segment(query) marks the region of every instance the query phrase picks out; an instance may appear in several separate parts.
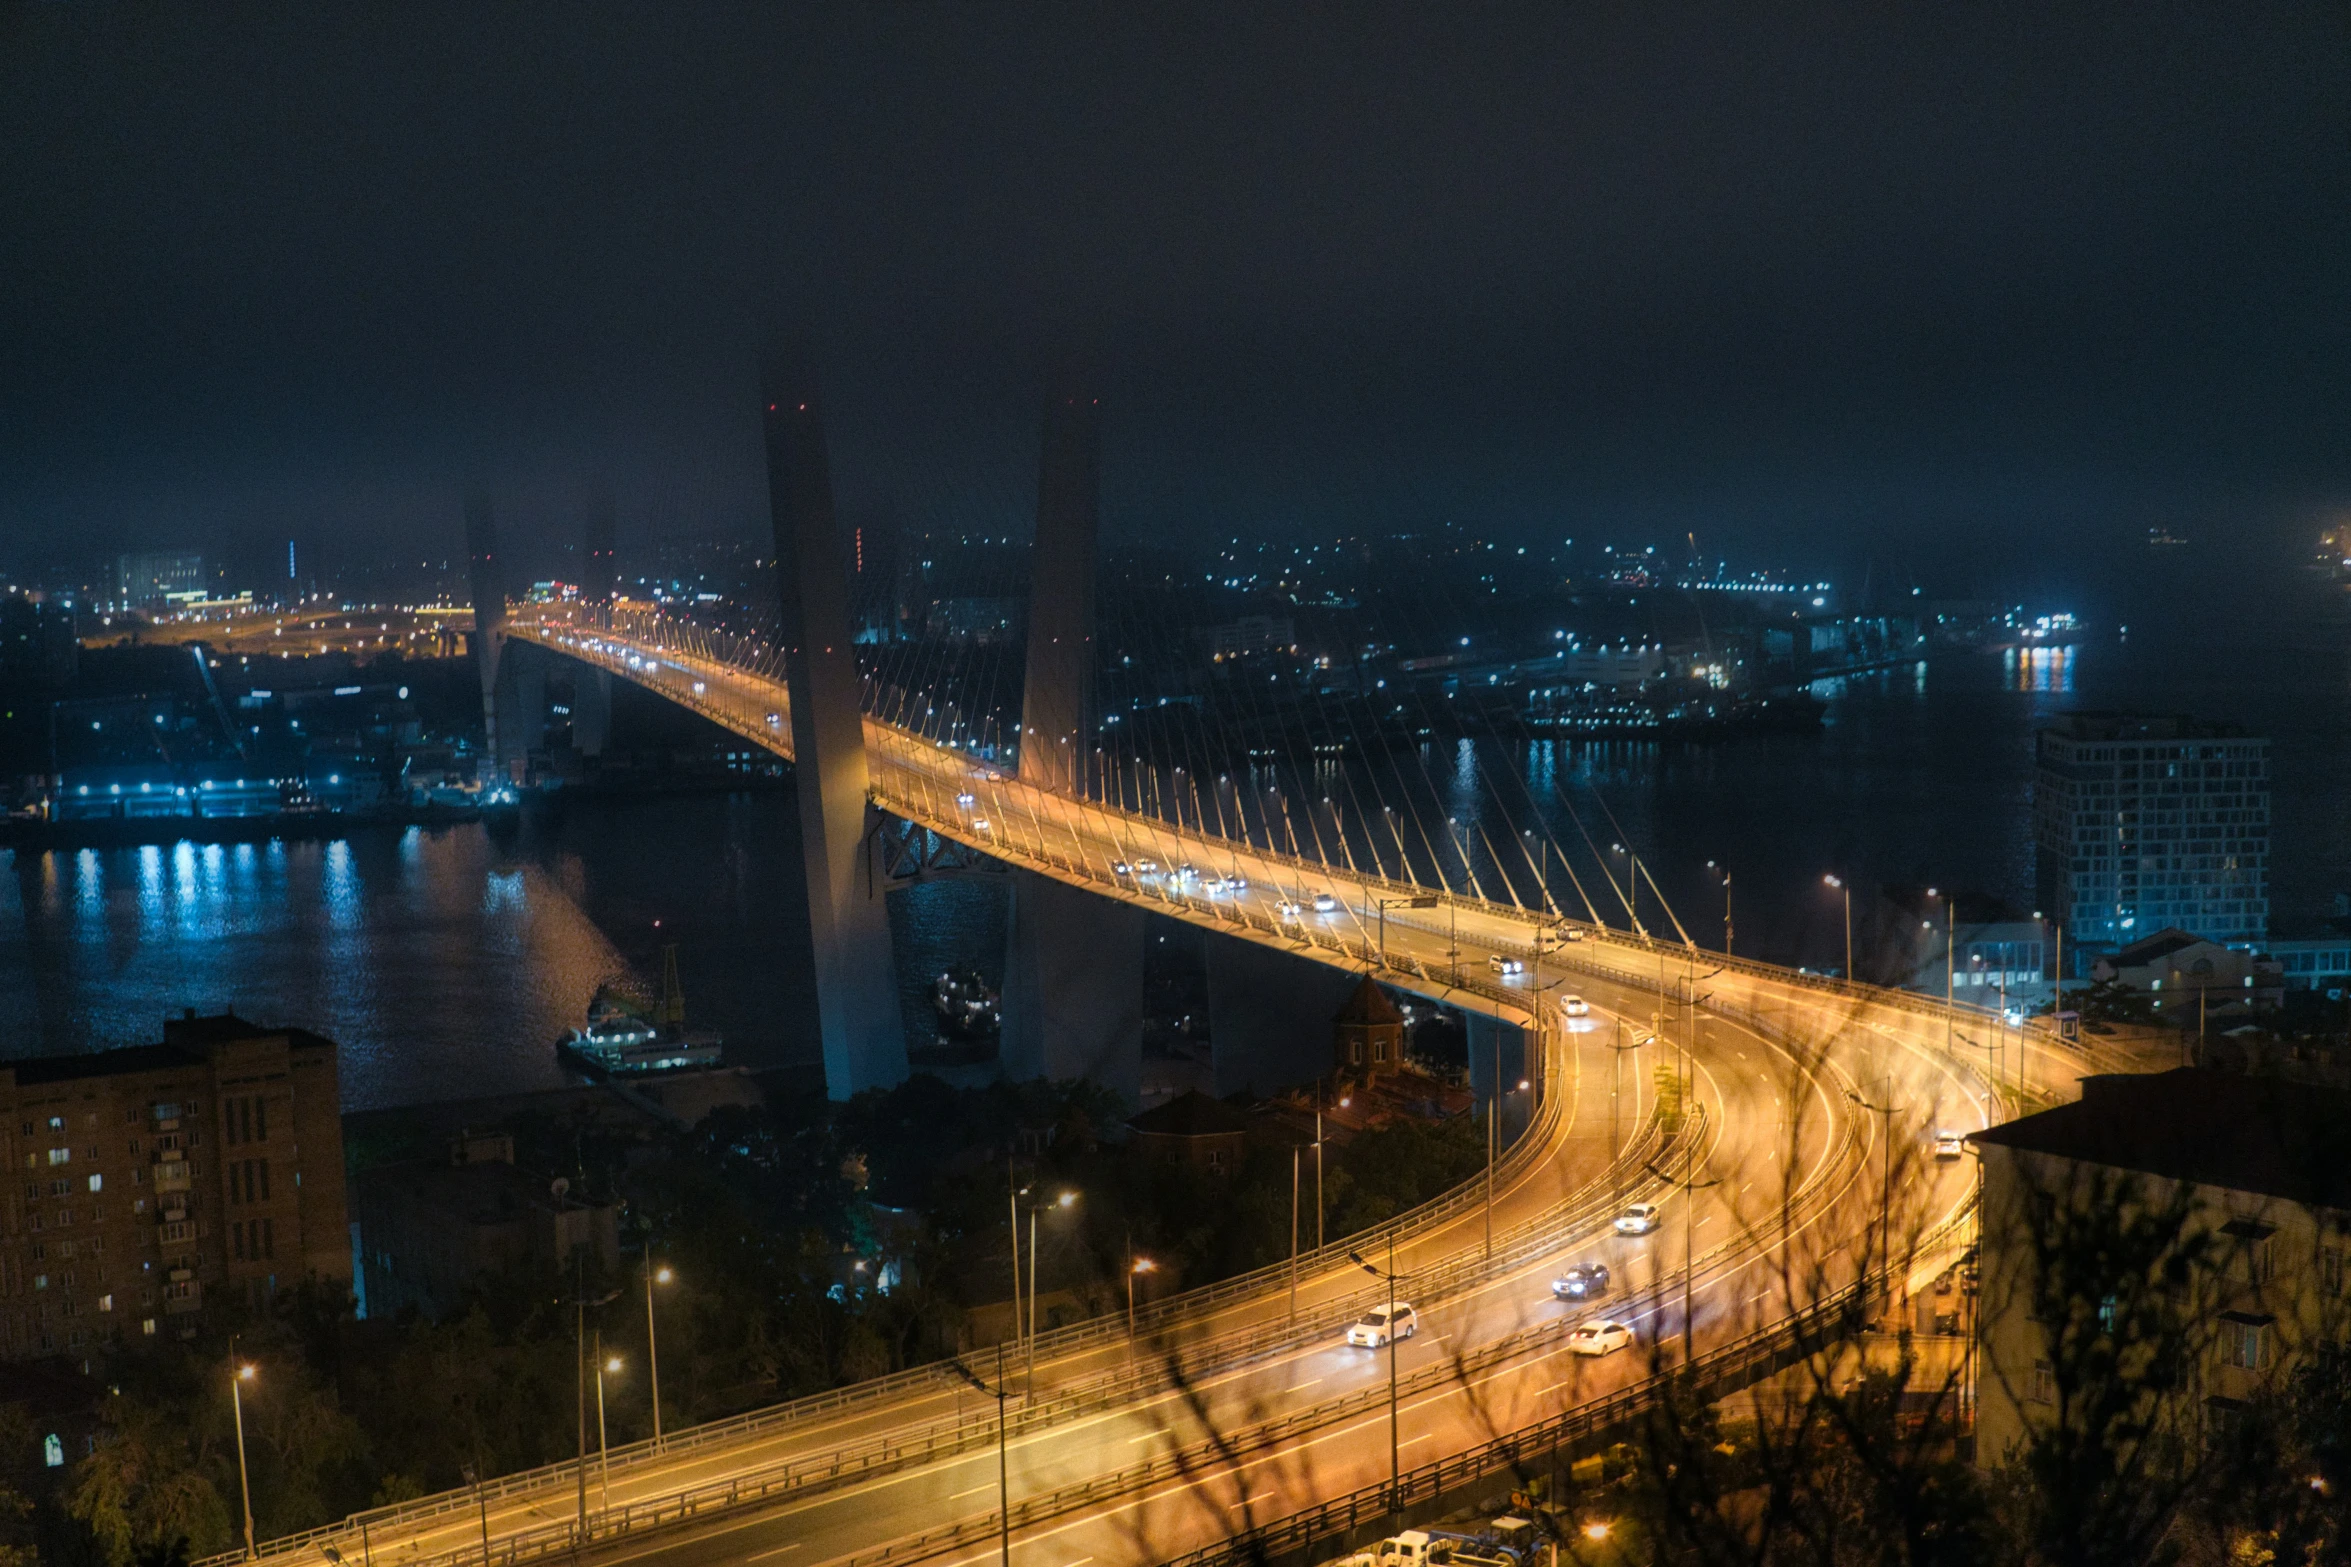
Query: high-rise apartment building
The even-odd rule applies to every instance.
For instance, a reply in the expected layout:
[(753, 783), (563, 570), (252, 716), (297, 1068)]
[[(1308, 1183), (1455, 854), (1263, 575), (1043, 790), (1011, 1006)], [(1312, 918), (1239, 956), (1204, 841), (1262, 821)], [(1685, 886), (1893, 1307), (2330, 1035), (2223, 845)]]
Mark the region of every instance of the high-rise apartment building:
[(258, 1306), (279, 1288), (313, 1277), (349, 1286), (351, 1270), (335, 1045), (303, 1030), (268, 1028), (231, 1016), (200, 1017), (167, 1021), (163, 1044), (0, 1063), (0, 1322), (0, 1360), (90, 1352), (106, 1341), (132, 1342), (193, 1328), (201, 1313), (226, 1301)]
[(2267, 864), (2270, 846), (2269, 742), (2234, 726), (2178, 717), (2077, 712), (2038, 733), (2035, 817), (2038, 898), (2044, 911), (2064, 924), (2069, 952), (2078, 945), (2086, 956), (2171, 926), (2221, 943), (2262, 941), (2268, 930)]

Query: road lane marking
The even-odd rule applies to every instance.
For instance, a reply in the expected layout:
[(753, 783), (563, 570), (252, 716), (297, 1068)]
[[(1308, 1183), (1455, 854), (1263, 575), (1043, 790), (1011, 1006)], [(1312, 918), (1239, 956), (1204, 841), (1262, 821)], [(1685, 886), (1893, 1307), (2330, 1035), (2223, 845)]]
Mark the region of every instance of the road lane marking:
[(799, 1549), (804, 1542), (794, 1542), (765, 1552), (755, 1553), (742, 1559), (748, 1562), (754, 1562), (781, 1555), (793, 1550)]
[(951, 1501), (997, 1489), (995, 1483), (990, 1483), (952, 1494), (949, 1499)]

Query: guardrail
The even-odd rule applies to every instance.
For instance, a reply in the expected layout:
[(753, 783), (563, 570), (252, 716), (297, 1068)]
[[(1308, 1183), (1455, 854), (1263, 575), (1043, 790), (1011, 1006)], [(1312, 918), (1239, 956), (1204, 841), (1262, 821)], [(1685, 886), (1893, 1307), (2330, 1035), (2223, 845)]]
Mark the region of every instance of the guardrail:
[[(1863, 1328), (1869, 1301), (1893, 1282), (1890, 1268), (1856, 1282), (1845, 1290), (1774, 1325), (1699, 1354), (1688, 1366), (1661, 1371), (1627, 1387), (1404, 1473), (1394, 1482), (1378, 1482), (1169, 1560), (1163, 1567), (1247, 1567), (1332, 1540), (1473, 1483), (1594, 1439), (1654, 1407), (1679, 1379), (1692, 1379), (1704, 1397), (1717, 1397)], [(860, 1566), (893, 1558), (871, 1552), (848, 1560)], [(1938, 1243), (1952, 1221), (1921, 1239)]]
[[(912, 1394), (949, 1392), (961, 1384), (949, 1361), (914, 1368), (666, 1435), (658, 1445), (646, 1440), (612, 1450), (609, 1459), (615, 1469), (769, 1434), (795, 1424)], [(266, 1542), (257, 1553), (268, 1558), (303, 1551), (319, 1543), (364, 1540), (372, 1533), (472, 1512), (484, 1505), (569, 1486), (575, 1483), (578, 1461), (570, 1458), (467, 1488), (389, 1505)], [(1400, 1243), (1452, 1223), (1484, 1200), (1483, 1173), (1427, 1204), (1301, 1255), (1296, 1266), (1301, 1277), (1338, 1267), (1350, 1249), (1384, 1246), (1392, 1232)], [(1138, 1330), (1151, 1331), (1234, 1302), (1286, 1289), (1292, 1265), (1286, 1261), (1153, 1303), (1138, 1315)], [(1041, 1333), (1036, 1343), (1040, 1360), (1065, 1357), (1127, 1336), (1124, 1316), (1111, 1315)], [(1544, 1094), (1535, 1117), (1495, 1171), (1497, 1183), (1516, 1176), (1522, 1163), (1544, 1158), (1563, 1106), (1556, 1094)], [(922, 1437), (861, 1446), (882, 1456), (845, 1471), (835, 1453), (825, 1472), (834, 1476), (945, 1455), (928, 1430)], [(1214, 1353), (1222, 1344), (1245, 1356), (1264, 1352), (1257, 1345), (1287, 1342), (1296, 1331), (1286, 1322), (1210, 1340), (1199, 1349)], [(1560, 1221), (1537, 1218), (1497, 1238), (1497, 1257), (1515, 1236), (1522, 1247), (1536, 1234), (1557, 1234)], [(1601, 1178), (1612, 1191), (1628, 1188), (1625, 1170), (1615, 1165)], [(241, 1553), (223, 1553), (195, 1567), (224, 1567), (243, 1558)], [(1074, 1406), (1040, 1403), (1041, 1419), (1073, 1413)], [(1651, 1156), (1638, 1143), (1626, 1151), (1623, 1162)], [(1328, 1325), (1318, 1316), (1306, 1331), (1323, 1331)]]
[[(1018, 1433), (1164, 1389), (1175, 1379), (1241, 1366), (1333, 1329), (1362, 1312), (1381, 1292), (1368, 1287), (1295, 1320), (1286, 1318), (1158, 1354), (1152, 1360), (1018, 1406), (1009, 1420)], [(1493, 1259), (1461, 1257), (1430, 1270), (1430, 1299), (1439, 1299), (1525, 1262), (1613, 1211), (1616, 1195), (1672, 1142), (1653, 1121), (1602, 1174), (1589, 1182), (1558, 1212), (1525, 1220), (1497, 1237)], [(841, 1445), (814, 1459), (789, 1458), (735, 1478), (779, 1482), (791, 1490), (856, 1478), (957, 1454), (994, 1440), (995, 1419), (992, 1415), (929, 1423), (914, 1430)], [(578, 1460), (570, 1459), (471, 1488), (381, 1508), (262, 1544), (261, 1557), (284, 1556), (324, 1543), (364, 1542), (373, 1532), (474, 1511), (486, 1501), (567, 1488), (576, 1483)], [(763, 1434), (817, 1413), (881, 1397), (893, 1381), (900, 1392), (928, 1381), (943, 1391), (961, 1385), (962, 1377), (950, 1360), (679, 1433), (658, 1445), (644, 1441), (611, 1451), (615, 1468)], [(1289, 1263), (1258, 1271), (1266, 1294), (1288, 1282)], [(1313, 1255), (1339, 1254), (1366, 1243), (1351, 1236)], [(242, 1553), (222, 1553), (197, 1567), (243, 1561)], [(1124, 1318), (1117, 1318), (1116, 1336), (1125, 1336)]]

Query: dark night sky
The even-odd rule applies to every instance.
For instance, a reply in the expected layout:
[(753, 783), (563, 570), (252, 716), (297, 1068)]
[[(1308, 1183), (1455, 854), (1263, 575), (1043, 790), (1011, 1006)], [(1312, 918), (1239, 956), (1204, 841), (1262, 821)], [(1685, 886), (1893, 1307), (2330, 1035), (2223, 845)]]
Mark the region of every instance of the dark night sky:
[(852, 6), (159, 8), (17, 3), (0, 20), (0, 570), (146, 540), (453, 540), (465, 476), (492, 479), (510, 515), (552, 527), (599, 472), (619, 487), (625, 529), (750, 530), (762, 520), (750, 354), (778, 326), (817, 334), (846, 499), (923, 522), (1015, 523), (1028, 503), (1040, 368), (1076, 343), (1101, 357), (1112, 412), (1107, 501), (1119, 531), (1349, 528), (1448, 517), (1522, 535), (1701, 536), (1750, 559), (1886, 549), (1921, 563), (2098, 548), (2161, 521), (2285, 540), (2351, 499), (2351, 17), (2339, 3), (2266, 6), (1013, 6), (922, 2)]

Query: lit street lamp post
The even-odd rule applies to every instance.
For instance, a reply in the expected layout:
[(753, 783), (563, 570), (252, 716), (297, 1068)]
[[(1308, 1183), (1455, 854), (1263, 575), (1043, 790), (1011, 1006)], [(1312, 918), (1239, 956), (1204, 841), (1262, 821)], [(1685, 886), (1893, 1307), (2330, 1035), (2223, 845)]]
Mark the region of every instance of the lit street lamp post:
[(1715, 861), (1709, 860), (1706, 866), (1720, 877), (1725, 895), (1723, 920), (1725, 942), (1724, 951), (1726, 956), (1733, 956), (1734, 940), (1734, 930), (1732, 900), (1733, 879), (1731, 870), (1720, 866)]
[(1136, 1278), (1140, 1275), (1156, 1271), (1156, 1261), (1147, 1257), (1132, 1257), (1127, 1272), (1127, 1308), (1130, 1341), (1136, 1336)]
[(648, 1245), (646, 1259), (646, 1296), (649, 1384), (652, 1412), (653, 1440), (656, 1452), (660, 1448), (663, 1438), (658, 1369), (654, 1284), (671, 1284), (674, 1278), (673, 1270), (667, 1265), (654, 1266)]
[(1391, 1457), (1390, 1511), (1395, 1511), (1401, 1508), (1399, 1419), (1397, 1355), (1399, 1339), (1395, 1322), (1395, 1287), (1399, 1277), (1395, 1267), (1395, 1228), (1390, 1226), (1388, 1236), (1388, 1268), (1384, 1271), (1364, 1260), (1357, 1251), (1349, 1250), (1348, 1257), (1362, 1269), (1388, 1286), (1386, 1326), (1389, 1367), (1389, 1414)]
[(1017, 1188), (1013, 1198), (1013, 1233), (1015, 1268), (1015, 1299), (1016, 1329), (1019, 1312), (1019, 1281), (1018, 1265), (1019, 1217), (1024, 1205), (1029, 1220), (1028, 1298), (1025, 1343), (1026, 1375), (1026, 1396), (1033, 1396), (1036, 1340), (1038, 1328), (1036, 1295), (1039, 1266), (1038, 1212), (1046, 1208), (1069, 1209), (1076, 1203), (1079, 1194), (1074, 1190), (1062, 1190), (1051, 1203), (1031, 1203), (1023, 1205), (1019, 1199), (1027, 1194), (1029, 1187)]
[(600, 1329), (596, 1336), (596, 1374), (597, 1424), (600, 1482), (600, 1510), (609, 1510), (609, 1455), (606, 1418), (605, 1377), (607, 1373), (618, 1373), (624, 1364), (618, 1355), (606, 1357), (602, 1354)]
[(232, 1375), (231, 1379), (232, 1401), (239, 1474), (244, 1546), (247, 1559), (254, 1559), (257, 1555), (242, 1418), (241, 1385), (256, 1379), (256, 1368), (251, 1362), (238, 1362), (235, 1357), (235, 1336), (231, 1338)]
[(1883, 1118), (1884, 1149), (1881, 1194), (1881, 1215), (1880, 1236), (1884, 1259), (1890, 1281), (1893, 1250), (1890, 1222), (1892, 1135), (1892, 1119), (1901, 1107), (1891, 1103), (1891, 1077), (1887, 1074), (1879, 1079), (1886, 1091), (1887, 1104), (1873, 1104), (1850, 1090), (1846, 1094), (1859, 1108)]
[(1850, 887), (1844, 880), (1834, 873), (1823, 876), (1823, 884), (1843, 894), (1845, 969), (1843, 977), (1848, 984), (1854, 984)]
[[(1682, 1220), (1685, 1242), (1685, 1263), (1683, 1273), (1684, 1340), (1685, 1370), (1695, 1364), (1693, 1296), (1695, 1215), (1694, 1210), (1694, 1191), (1700, 1189), (1709, 1189), (1722, 1183), (1717, 1179), (1700, 1182), (1695, 1179), (1697, 1153), (1695, 1131), (1685, 1109), (1679, 1140), (1684, 1144), (1684, 1168), (1680, 1183), (1685, 1194)], [(1674, 1183), (1674, 1177), (1650, 1164), (1650, 1173), (1669, 1186)]]

